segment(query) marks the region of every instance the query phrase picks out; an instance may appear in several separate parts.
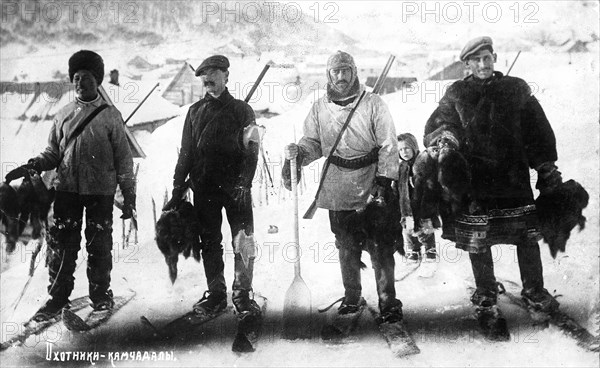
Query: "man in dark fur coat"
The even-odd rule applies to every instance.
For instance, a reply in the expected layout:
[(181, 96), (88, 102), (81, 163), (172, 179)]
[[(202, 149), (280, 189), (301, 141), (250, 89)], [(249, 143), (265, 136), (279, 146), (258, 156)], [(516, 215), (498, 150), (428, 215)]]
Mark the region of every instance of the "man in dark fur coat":
[[(558, 303), (544, 287), (540, 255), (536, 208), (530, 182), (530, 167), (538, 172), (537, 188), (543, 193), (551, 192), (563, 182), (555, 163), (557, 157), (555, 136), (542, 108), (525, 81), (519, 78), (506, 76), (493, 70), (497, 57), (493, 50), (492, 40), (488, 37), (479, 37), (468, 42), (462, 51), (460, 57), (472, 74), (450, 86), (426, 124), (424, 142), (429, 151), (420, 159), (414, 171), (425, 170), (434, 162), (438, 169), (437, 181), (444, 189), (439, 210), (444, 221), (444, 238), (455, 241), (457, 247), (469, 252), (477, 289), (471, 299), (479, 311), (496, 307), (497, 288), (490, 246), (496, 244), (515, 244), (523, 287), (522, 296), (531, 308), (544, 312), (550, 312), (558, 308)], [(433, 187), (422, 178), (424, 192)]]

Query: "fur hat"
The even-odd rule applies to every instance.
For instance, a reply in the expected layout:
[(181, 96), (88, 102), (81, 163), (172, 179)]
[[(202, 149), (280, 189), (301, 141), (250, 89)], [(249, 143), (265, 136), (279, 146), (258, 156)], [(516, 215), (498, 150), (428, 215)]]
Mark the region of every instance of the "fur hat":
[(69, 69), (69, 77), (71, 82), (73, 82), (73, 78), (75, 73), (80, 70), (86, 70), (90, 71), (95, 78), (99, 86), (102, 83), (104, 75), (104, 65), (102, 57), (98, 54), (92, 51), (88, 50), (80, 50), (72, 55), (68, 61)]
[(465, 45), (460, 54), (460, 60), (464, 62), (467, 61), (470, 56), (483, 49), (489, 49), (493, 54), (493, 42), (491, 38), (487, 36), (481, 36), (471, 40)]

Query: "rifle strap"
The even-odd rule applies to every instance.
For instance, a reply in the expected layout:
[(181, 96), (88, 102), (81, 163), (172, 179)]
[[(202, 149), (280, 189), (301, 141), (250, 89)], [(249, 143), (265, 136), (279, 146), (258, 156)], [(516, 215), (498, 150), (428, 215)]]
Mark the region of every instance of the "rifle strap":
[(336, 139), (325, 162), (325, 164), (321, 176), (319, 184), (315, 196), (316, 201), (322, 188), (326, 174), (331, 163), (330, 159), (335, 152), (343, 134), (347, 128), (356, 110), (364, 96), (367, 91), (363, 91), (360, 96), (355, 105), (350, 112)]
[(58, 162), (57, 167), (57, 170), (63, 160), (67, 150), (70, 146), (83, 131), (85, 128), (98, 114), (109, 106), (108, 104), (103, 104), (90, 113), (77, 127), (68, 138), (66, 142), (64, 151), (60, 155)]

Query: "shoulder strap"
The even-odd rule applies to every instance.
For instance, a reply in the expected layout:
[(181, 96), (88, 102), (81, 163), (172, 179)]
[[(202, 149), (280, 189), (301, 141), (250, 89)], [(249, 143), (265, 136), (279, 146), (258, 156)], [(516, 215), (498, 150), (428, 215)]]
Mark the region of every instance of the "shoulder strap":
[(350, 112), (336, 139), (328, 156), (329, 157), (334, 154), (335, 151), (340, 141), (343, 134), (347, 128), (350, 122), (353, 115), (366, 92), (367, 91), (363, 91), (358, 100), (356, 104)]
[(326, 160), (321, 176), (319, 184), (315, 196), (315, 200), (317, 199), (322, 188), (326, 174), (331, 163), (330, 159), (334, 153), (340, 141), (343, 134), (347, 128), (351, 120), (353, 115), (365, 94), (367, 91), (363, 91), (354, 107), (350, 112), (336, 139)]
[(64, 158), (64, 156), (68, 148), (83, 131), (85, 128), (98, 114), (109, 106), (107, 103), (98, 107), (87, 116), (72, 133), (67, 139), (66, 142), (64, 151), (61, 154), (57, 166), (58, 167)]

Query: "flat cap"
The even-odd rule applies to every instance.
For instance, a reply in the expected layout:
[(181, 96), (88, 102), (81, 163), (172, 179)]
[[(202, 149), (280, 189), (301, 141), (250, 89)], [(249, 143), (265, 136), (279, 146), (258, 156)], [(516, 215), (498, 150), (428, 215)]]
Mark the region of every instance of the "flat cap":
[(196, 68), (195, 75), (200, 76), (204, 70), (209, 68), (228, 69), (230, 65), (229, 61), (226, 56), (220, 55), (214, 55), (205, 59), (197, 69)]
[(464, 62), (468, 60), (469, 56), (470, 56), (476, 53), (480, 50), (484, 48), (489, 49), (493, 54), (493, 42), (491, 38), (487, 36), (481, 36), (471, 40), (465, 45), (460, 54), (460, 60)]

